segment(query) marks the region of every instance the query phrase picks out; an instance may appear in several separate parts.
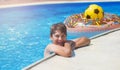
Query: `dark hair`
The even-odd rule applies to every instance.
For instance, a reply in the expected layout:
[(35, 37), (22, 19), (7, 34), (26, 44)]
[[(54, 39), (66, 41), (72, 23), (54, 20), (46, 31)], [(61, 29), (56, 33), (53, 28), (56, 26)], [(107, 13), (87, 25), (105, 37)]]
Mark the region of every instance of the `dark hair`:
[(53, 24), (51, 27), (50, 36), (51, 36), (56, 32), (54, 31), (59, 30), (66, 35), (67, 35), (67, 33), (66, 26), (61, 22), (59, 23)]

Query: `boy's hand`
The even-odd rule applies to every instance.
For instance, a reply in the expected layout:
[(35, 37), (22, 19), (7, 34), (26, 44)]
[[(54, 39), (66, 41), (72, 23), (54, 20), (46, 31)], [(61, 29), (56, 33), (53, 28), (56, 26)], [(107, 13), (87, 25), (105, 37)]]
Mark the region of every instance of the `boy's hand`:
[(63, 45), (66, 47), (72, 48), (70, 49), (73, 50), (74, 50), (75, 44), (75, 42), (73, 41), (68, 41)]
[(75, 42), (73, 41), (69, 41), (65, 42), (68, 43), (71, 47), (75, 46)]

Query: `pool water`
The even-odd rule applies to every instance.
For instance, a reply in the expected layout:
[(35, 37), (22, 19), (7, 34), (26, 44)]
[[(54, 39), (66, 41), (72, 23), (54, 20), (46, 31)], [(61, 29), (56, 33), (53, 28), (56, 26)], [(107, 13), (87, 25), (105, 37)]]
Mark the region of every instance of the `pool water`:
[[(86, 8), (91, 4), (97, 4), (103, 7), (104, 11), (107, 12), (116, 14), (120, 16), (120, 12), (119, 14), (120, 9), (119, 6), (120, 6), (120, 2), (92, 2), (88, 3), (71, 3), (53, 4), (35, 5), (31, 6), (17, 7), (0, 9), (0, 70), (20, 70), (26, 66), (27, 66), (34, 62), (43, 58), (43, 53), (46, 46), (48, 44), (51, 42), (49, 38), (50, 28), (51, 25), (58, 22), (62, 22), (66, 19), (65, 18), (73, 14), (83, 13)], [(68, 39), (71, 39), (79, 37), (84, 36), (90, 37), (103, 32), (105, 31), (99, 31), (97, 32), (90, 32), (72, 33), (68, 33)]]

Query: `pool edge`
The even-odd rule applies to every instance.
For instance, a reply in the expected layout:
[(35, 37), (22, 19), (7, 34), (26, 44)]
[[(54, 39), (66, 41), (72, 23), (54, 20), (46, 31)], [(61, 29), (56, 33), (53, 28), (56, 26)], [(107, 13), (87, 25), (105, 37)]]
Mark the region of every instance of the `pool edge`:
[(93, 0), (94, 1), (48, 1), (42, 2), (28, 3), (20, 4), (6, 5), (0, 5), (0, 9), (4, 8), (8, 8), (17, 7), (25, 6), (38, 5), (51, 4), (56, 4), (69, 3), (80, 3), (78, 2), (83, 3), (90, 2), (88, 3), (95, 2), (120, 2), (119, 0), (110, 1), (106, 0), (102, 1), (98, 0), (97, 1)]
[[(52, 54), (51, 56), (41, 59), (34, 63), (29, 65), (29, 66), (26, 67), (21, 70), (28, 70), (37, 65), (51, 58), (58, 55), (54, 54)], [(108, 34), (116, 31), (120, 30), (120, 28), (115, 28), (117, 29), (113, 29), (99, 34), (91, 37), (89, 38), (92, 40), (97, 38)]]

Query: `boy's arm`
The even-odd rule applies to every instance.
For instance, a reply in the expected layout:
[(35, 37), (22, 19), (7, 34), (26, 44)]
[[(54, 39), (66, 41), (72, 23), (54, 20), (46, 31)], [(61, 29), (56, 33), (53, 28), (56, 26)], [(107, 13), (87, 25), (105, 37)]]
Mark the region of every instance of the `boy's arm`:
[(72, 54), (72, 49), (70, 44), (69, 43), (65, 43), (64, 46), (57, 45), (53, 44), (49, 45), (51, 46), (51, 50), (57, 54), (61, 56), (68, 57), (70, 57)]
[(73, 40), (75, 43), (75, 48), (77, 48), (89, 45), (90, 43), (90, 39), (89, 39), (85, 37), (80, 37), (82, 38), (78, 38)]

